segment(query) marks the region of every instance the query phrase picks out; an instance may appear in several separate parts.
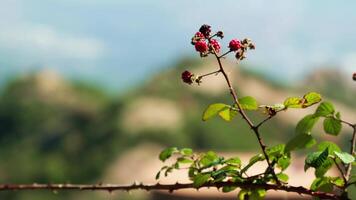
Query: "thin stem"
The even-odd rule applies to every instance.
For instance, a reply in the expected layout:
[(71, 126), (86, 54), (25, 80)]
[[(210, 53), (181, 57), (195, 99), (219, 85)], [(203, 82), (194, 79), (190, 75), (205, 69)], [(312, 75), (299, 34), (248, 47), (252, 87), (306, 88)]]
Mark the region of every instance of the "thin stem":
[(227, 74), (223, 67), (222, 62), (221, 64), (221, 59), (217, 54), (214, 48), (212, 48), (214, 54), (218, 62), (220, 70), (222, 73), (227, 83), (230, 93), (232, 96), (234, 101), (238, 108), (238, 111), (242, 117), (247, 123), (253, 131), (255, 134), (257, 138), (261, 148), (264, 155), (269, 168), (271, 172), (273, 177), (278, 185), (281, 185), (281, 183), (276, 175), (272, 165), (269, 157), (266, 152), (267, 147), (264, 143), (261, 137), (258, 129), (249, 118), (241, 107), (241, 106), (238, 100), (238, 97), (232, 85), (228, 75)]
[(222, 58), (233, 51), (230, 50), (225, 53), (219, 56), (219, 58)]
[(341, 175), (346, 185), (347, 181), (347, 180), (345, 176), (344, 172), (337, 162), (336, 161), (335, 157), (333, 160)]
[[(350, 150), (350, 154), (354, 156), (355, 155), (355, 151), (356, 135), (356, 127), (354, 124), (353, 128), (353, 132), (352, 139), (350, 141), (351, 145)], [(351, 172), (352, 168), (352, 163), (348, 164), (348, 165), (346, 169), (346, 173), (345, 175), (348, 180), (350, 179)]]
[[(16, 191), (21, 190), (51, 190), (56, 191), (61, 190), (102, 191), (112, 192), (115, 191), (127, 191), (140, 189), (148, 191), (153, 190), (166, 190), (172, 192), (176, 190), (191, 188), (195, 188), (193, 184), (191, 183), (182, 184), (178, 183), (174, 184), (160, 184), (158, 183), (154, 185), (134, 184), (125, 186), (121, 185), (111, 184), (95, 184), (91, 185), (87, 184), (38, 184), (33, 184), (0, 184), (0, 191), (7, 191), (12, 190)], [(341, 200), (341, 197), (336, 194), (318, 191), (313, 191), (303, 187), (299, 186), (300, 187), (293, 186), (266, 184), (246, 183), (232, 182), (223, 182), (213, 183), (209, 182), (196, 189), (207, 187), (213, 187), (220, 188), (226, 186), (233, 186), (242, 188), (246, 188), (255, 189), (262, 188), (266, 190), (277, 190), (289, 192), (293, 192), (321, 198), (324, 199), (328, 199)]]
[(216, 75), (222, 71), (220, 70), (216, 70), (216, 71), (201, 75), (196, 78), (199, 79), (200, 79), (207, 76), (215, 74)]
[(279, 112), (284, 111), (287, 109), (283, 109), (281, 110), (275, 111), (277, 112), (273, 115), (270, 115), (266, 118), (261, 121), (261, 122), (256, 125), (256, 128), (258, 128), (271, 119), (279, 113)]

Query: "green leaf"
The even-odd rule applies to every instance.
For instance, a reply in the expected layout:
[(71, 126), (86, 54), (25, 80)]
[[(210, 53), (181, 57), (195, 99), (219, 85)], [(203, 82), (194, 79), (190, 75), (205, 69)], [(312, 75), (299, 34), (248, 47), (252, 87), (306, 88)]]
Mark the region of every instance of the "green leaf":
[(271, 108), (271, 109), (277, 112), (277, 111), (281, 111), (281, 110), (285, 109), (285, 108), (284, 104), (275, 104), (269, 107)]
[(312, 183), (310, 187), (311, 190), (316, 191), (331, 192), (333, 190), (333, 186), (331, 182), (330, 184), (330, 178), (328, 177), (322, 177), (320, 178), (316, 178)]
[(342, 152), (340, 153), (336, 151), (334, 152), (337, 157), (345, 164), (349, 164), (355, 161), (355, 158), (350, 154), (346, 152)]
[(159, 159), (164, 162), (166, 160), (172, 156), (172, 154), (178, 152), (178, 149), (175, 147), (169, 147), (171, 148), (167, 148), (162, 151), (159, 155)]
[(189, 148), (184, 148), (180, 150), (180, 153), (185, 156), (189, 156), (193, 154), (193, 150)]
[(315, 152), (308, 154), (305, 161), (305, 165), (304, 169), (305, 171), (310, 167), (318, 168), (319, 167), (324, 163), (327, 158), (329, 154), (329, 151), (327, 147), (324, 151), (320, 152)]
[(190, 168), (189, 166), (188, 175), (191, 180), (193, 179), (191, 178), (194, 178), (197, 174), (199, 171), (197, 168), (191, 166)]
[(190, 159), (185, 157), (181, 157), (177, 159), (177, 162), (180, 164), (189, 164), (193, 162), (194, 161)]
[(252, 166), (256, 163), (260, 161), (263, 161), (265, 158), (263, 154), (258, 154), (254, 156), (250, 159), (248, 164), (241, 170), (241, 174), (243, 174), (245, 172)]
[(198, 188), (206, 183), (207, 183), (211, 176), (210, 174), (198, 174), (194, 177), (193, 182), (193, 186), (196, 188)]
[(339, 187), (343, 187), (345, 183), (343, 179), (339, 177), (332, 177), (334, 178), (330, 178), (330, 182), (335, 185)]
[(306, 94), (305, 94), (303, 98), (304, 100), (303, 104), (303, 108), (305, 108), (315, 104), (321, 101), (321, 95), (318, 93), (314, 92), (310, 92)]
[(340, 147), (336, 144), (332, 142), (328, 141), (324, 141), (320, 143), (319, 143), (318, 147), (318, 151), (324, 151), (326, 149), (330, 150), (328, 152), (329, 155), (334, 155), (335, 150), (337, 152), (341, 152), (341, 151)]
[(258, 109), (258, 105), (256, 100), (252, 97), (250, 96), (246, 96), (238, 99), (240, 105), (242, 109), (247, 110), (256, 110)]
[(268, 156), (272, 159), (275, 157), (278, 157), (284, 154), (285, 145), (283, 144), (279, 144), (274, 146), (273, 146), (266, 149), (266, 152)]
[(244, 200), (249, 199), (249, 195), (250, 191), (242, 188), (239, 192), (238, 195), (238, 199), (240, 200)]
[(316, 168), (314, 173), (316, 177), (323, 177), (326, 173), (332, 166), (333, 165), (333, 161), (329, 158), (327, 158), (323, 163), (322, 165), (317, 168)]
[(157, 181), (160, 177), (161, 170), (159, 171), (158, 171), (155, 177), (155, 178)]
[(231, 121), (235, 116), (237, 113), (238, 112), (231, 107), (231, 106), (221, 103), (213, 103), (215, 104), (210, 104), (207, 109), (206, 108), (203, 114), (203, 121), (205, 121), (209, 119), (218, 115), (223, 119), (227, 121)]
[(241, 166), (241, 162), (240, 158), (236, 157), (228, 159), (223, 163), (225, 163), (230, 165), (237, 166), (239, 169)]
[(317, 121), (318, 121), (319, 117), (316, 117), (312, 114), (308, 114), (310, 115), (307, 115), (299, 121), (296, 127), (296, 133), (299, 134), (308, 134), (312, 129)]
[(302, 97), (304, 98), (295, 97), (291, 97), (287, 98), (284, 102), (285, 107), (290, 108), (306, 108), (317, 103), (321, 101), (321, 95), (317, 93), (313, 92), (309, 92)]
[(316, 145), (316, 140), (311, 136), (310, 132), (308, 133), (296, 134), (287, 144), (285, 148), (285, 151), (288, 152), (295, 150), (301, 149), (308, 148), (312, 147), (315, 143)]
[(249, 199), (254, 200), (263, 200), (266, 194), (266, 190), (261, 188), (259, 189), (257, 189), (251, 190), (251, 194), (249, 195)]
[(238, 187), (232, 186), (225, 186), (222, 188), (222, 192), (227, 193), (232, 191), (236, 189)]
[(290, 165), (291, 161), (291, 160), (290, 156), (284, 155), (284, 156), (278, 159), (277, 166), (283, 171)]
[(208, 152), (204, 154), (200, 160), (199, 164), (200, 163), (204, 168), (212, 167), (211, 166), (219, 164), (221, 160), (219, 158), (216, 153), (212, 151), (208, 151)]
[(286, 183), (287, 181), (288, 183), (289, 177), (287, 174), (283, 173), (280, 173), (276, 174), (276, 175), (278, 179), (279, 180)]
[(286, 99), (283, 104), (284, 104), (285, 107), (290, 108), (302, 108), (301, 101), (302, 103), (302, 99), (298, 97), (290, 97)]
[(219, 112), (227, 108), (230, 108), (230, 106), (222, 103), (213, 103), (215, 104), (210, 104), (207, 109), (206, 108), (203, 114), (203, 121), (205, 121), (213, 117), (214, 117), (219, 114)]
[(333, 115), (335, 111), (333, 104), (329, 102), (322, 102), (318, 107), (316, 110), (315, 115), (318, 116), (327, 117), (325, 116)]
[(330, 134), (336, 136), (339, 134), (342, 128), (342, 126), (341, 121), (334, 118), (325, 118), (323, 123), (324, 131), (328, 134)]
[(237, 115), (237, 111), (232, 109), (230, 106), (228, 107), (227, 107), (223, 109), (218, 113), (220, 117), (226, 121), (230, 121)]

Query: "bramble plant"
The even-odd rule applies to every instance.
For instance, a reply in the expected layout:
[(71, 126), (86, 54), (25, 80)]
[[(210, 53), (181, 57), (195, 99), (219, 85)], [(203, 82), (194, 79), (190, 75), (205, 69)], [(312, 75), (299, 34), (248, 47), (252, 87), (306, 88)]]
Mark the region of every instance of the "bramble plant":
[[(238, 194), (239, 199), (263, 199), (267, 190), (273, 189), (305, 194), (324, 199), (347, 199), (347, 188), (354, 184), (355, 175), (351, 175), (351, 169), (355, 161), (355, 146), (356, 124), (344, 121), (331, 102), (322, 101), (321, 95), (315, 92), (308, 92), (302, 97), (287, 97), (284, 102), (271, 105), (259, 105), (252, 96), (239, 97), (233, 87), (229, 77), (222, 64), (222, 58), (233, 52), (237, 61), (245, 60), (247, 51), (256, 48), (250, 39), (233, 39), (229, 43), (227, 52), (221, 54), (221, 47), (217, 39), (223, 39), (224, 35), (221, 30), (211, 35), (211, 26), (203, 25), (193, 37), (191, 42), (201, 57), (214, 56), (218, 64), (217, 70), (203, 75), (196, 75), (188, 71), (184, 71), (181, 76), (184, 83), (191, 84), (202, 84), (203, 78), (221, 73), (225, 80), (233, 101), (229, 104), (221, 103), (215, 103), (208, 106), (201, 117), (205, 121), (217, 116), (230, 123), (238, 114), (247, 123), (255, 135), (261, 148), (261, 152), (252, 157), (248, 163), (242, 164), (239, 157), (227, 158), (222, 157), (211, 151), (203, 153), (194, 153), (192, 149), (186, 148), (180, 149), (173, 147), (163, 150), (159, 156), (160, 160), (164, 162), (173, 155), (177, 155), (175, 162), (171, 165), (163, 166), (156, 176), (158, 180), (163, 171), (166, 177), (171, 171), (189, 167), (188, 176), (193, 182), (193, 187), (198, 188), (208, 186), (222, 187), (222, 192), (230, 192), (238, 188), (242, 188)], [(301, 149), (308, 149), (317, 143), (311, 133), (314, 126), (319, 120), (323, 120), (323, 127), (326, 134), (338, 136), (341, 131), (343, 124), (349, 126), (353, 132), (351, 142), (351, 147), (348, 152), (341, 150), (338, 145), (328, 141), (323, 141), (316, 145), (318, 150), (306, 155), (304, 168), (305, 172), (310, 168), (315, 168), (315, 178), (309, 189), (301, 187), (288, 186), (288, 176), (285, 172), (291, 162), (291, 152)], [(319, 103), (314, 113), (307, 115), (298, 122), (295, 136), (287, 143), (269, 147), (263, 142), (260, 131), (261, 127), (280, 112), (290, 109), (305, 109)], [(267, 168), (259, 174), (248, 176), (246, 172), (255, 164), (264, 160), (267, 164)], [(266, 113), (266, 118), (260, 122), (256, 123), (251, 120), (245, 111), (257, 111), (261, 109)], [(334, 165), (339, 169), (340, 176), (335, 177), (327, 176), (326, 172)], [(356, 80), (356, 73), (352, 78)]]
[[(239, 200), (250, 199), (263, 199), (268, 190), (275, 190), (299, 193), (321, 199), (349, 199), (348, 194), (349, 187), (356, 184), (356, 174), (351, 174), (352, 166), (356, 164), (355, 159), (356, 124), (344, 120), (331, 102), (322, 101), (321, 95), (315, 92), (307, 92), (303, 97), (288, 97), (283, 102), (272, 105), (261, 105), (251, 96), (240, 97), (233, 87), (231, 80), (222, 63), (222, 59), (233, 53), (238, 62), (245, 59), (248, 51), (256, 48), (251, 39), (232, 39), (229, 43), (227, 51), (224, 53), (218, 40), (224, 39), (223, 31), (212, 33), (210, 25), (202, 25), (198, 32), (193, 36), (191, 43), (201, 57), (214, 56), (218, 65), (217, 70), (201, 75), (196, 75), (189, 71), (184, 71), (181, 75), (182, 81), (192, 86), (202, 84), (204, 79), (212, 75), (221, 74), (225, 80), (232, 99), (229, 103), (216, 103), (208, 105), (202, 116), (203, 122), (215, 117), (219, 117), (228, 122), (232, 122), (238, 116), (249, 125), (262, 151), (251, 157), (248, 163), (242, 163), (239, 157), (225, 158), (212, 151), (197, 153), (189, 148), (181, 148), (171, 147), (163, 150), (159, 155), (159, 159), (164, 162), (169, 159), (173, 159), (173, 164), (163, 166), (156, 176), (158, 180), (162, 175), (167, 176), (174, 170), (189, 169), (187, 175), (193, 183), (162, 184), (158, 183), (154, 185), (133, 184), (128, 186), (99, 184), (91, 185), (63, 184), (38, 184), (22, 185), (4, 184), (0, 185), (0, 190), (31, 190), (36, 189), (57, 190), (74, 189), (85, 190), (105, 190), (105, 191), (142, 189), (147, 190), (165, 190), (172, 191), (185, 188), (215, 187), (224, 192), (232, 192), (237, 188), (241, 189), (238, 194)], [(286, 112), (291, 109), (305, 109), (318, 105), (313, 113), (305, 116), (297, 123), (294, 136), (289, 142), (269, 147), (265, 144), (261, 135), (261, 127), (281, 112)], [(310, 151), (305, 157), (304, 171), (314, 168), (315, 172), (315, 178), (310, 187), (292, 186), (288, 184), (289, 175), (285, 172), (291, 163), (291, 152), (302, 149), (310, 150), (312, 146), (317, 146), (317, 151)], [(317, 142), (311, 133), (316, 123), (322, 120), (324, 132), (335, 137), (339, 135), (344, 125), (351, 128), (350, 150), (342, 150), (338, 145), (328, 141)], [(255, 175), (247, 175), (248, 169), (260, 162), (267, 162), (267, 168)], [(266, 118), (258, 122), (253, 122), (245, 111), (259, 112), (262, 110)], [(325, 174), (334, 166), (339, 170), (339, 176), (329, 176)], [(356, 81), (356, 72), (352, 79)]]

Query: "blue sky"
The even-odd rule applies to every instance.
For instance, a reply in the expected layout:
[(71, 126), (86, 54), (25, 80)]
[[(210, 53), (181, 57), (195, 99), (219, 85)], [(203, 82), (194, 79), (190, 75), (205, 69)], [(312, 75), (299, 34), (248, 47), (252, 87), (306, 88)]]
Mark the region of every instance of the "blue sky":
[(356, 71), (356, 2), (351, 0), (342, 2), (323, 0), (292, 0), (288, 1), (280, 0), (265, 1), (261, 0), (237, 1), (191, 1), (187, 0), (173, 1), (160, 0), (152, 1), (118, 0), (53, 0), (49, 1), (35, 0), (0, 0), (0, 79), (5, 80), (10, 76), (42, 69), (53, 69), (70, 78), (90, 80), (112, 88), (124, 88), (131, 85), (185, 55), (196, 55), (189, 42), (192, 35), (204, 22), (210, 24), (216, 29), (223, 29), (227, 38), (222, 42), (225, 46), (229, 39), (249, 37), (256, 43), (257, 48), (255, 52), (249, 54), (249, 59), (244, 62), (254, 69), (276, 79), (297, 80), (307, 73), (321, 66), (336, 66), (346, 72)]

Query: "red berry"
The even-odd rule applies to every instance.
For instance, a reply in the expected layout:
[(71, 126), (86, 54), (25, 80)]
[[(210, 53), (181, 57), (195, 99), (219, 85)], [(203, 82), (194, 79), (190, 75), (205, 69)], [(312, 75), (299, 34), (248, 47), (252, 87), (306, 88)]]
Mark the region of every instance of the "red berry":
[(199, 53), (204, 53), (208, 51), (208, 46), (205, 41), (198, 41), (195, 43), (195, 47), (196, 51), (201, 52)]
[(195, 75), (190, 72), (186, 70), (187, 71), (184, 71), (181, 75), (181, 77), (183, 81), (184, 82), (188, 84), (192, 84), (193, 82), (193, 76)]
[(218, 54), (219, 52), (221, 47), (219, 42), (217, 40), (213, 39), (211, 39), (210, 43), (211, 45)]
[(210, 35), (211, 30), (211, 26), (206, 24), (205, 24), (201, 26), (199, 30), (199, 32), (201, 32), (205, 37), (209, 37)]
[(236, 51), (240, 49), (241, 47), (241, 42), (239, 40), (235, 39), (234, 39), (230, 41), (229, 45), (230, 51)]
[(356, 81), (356, 73), (353, 73), (353, 80)]
[(205, 37), (201, 32), (197, 32), (194, 37), (198, 39), (199, 37), (201, 39), (205, 39)]

